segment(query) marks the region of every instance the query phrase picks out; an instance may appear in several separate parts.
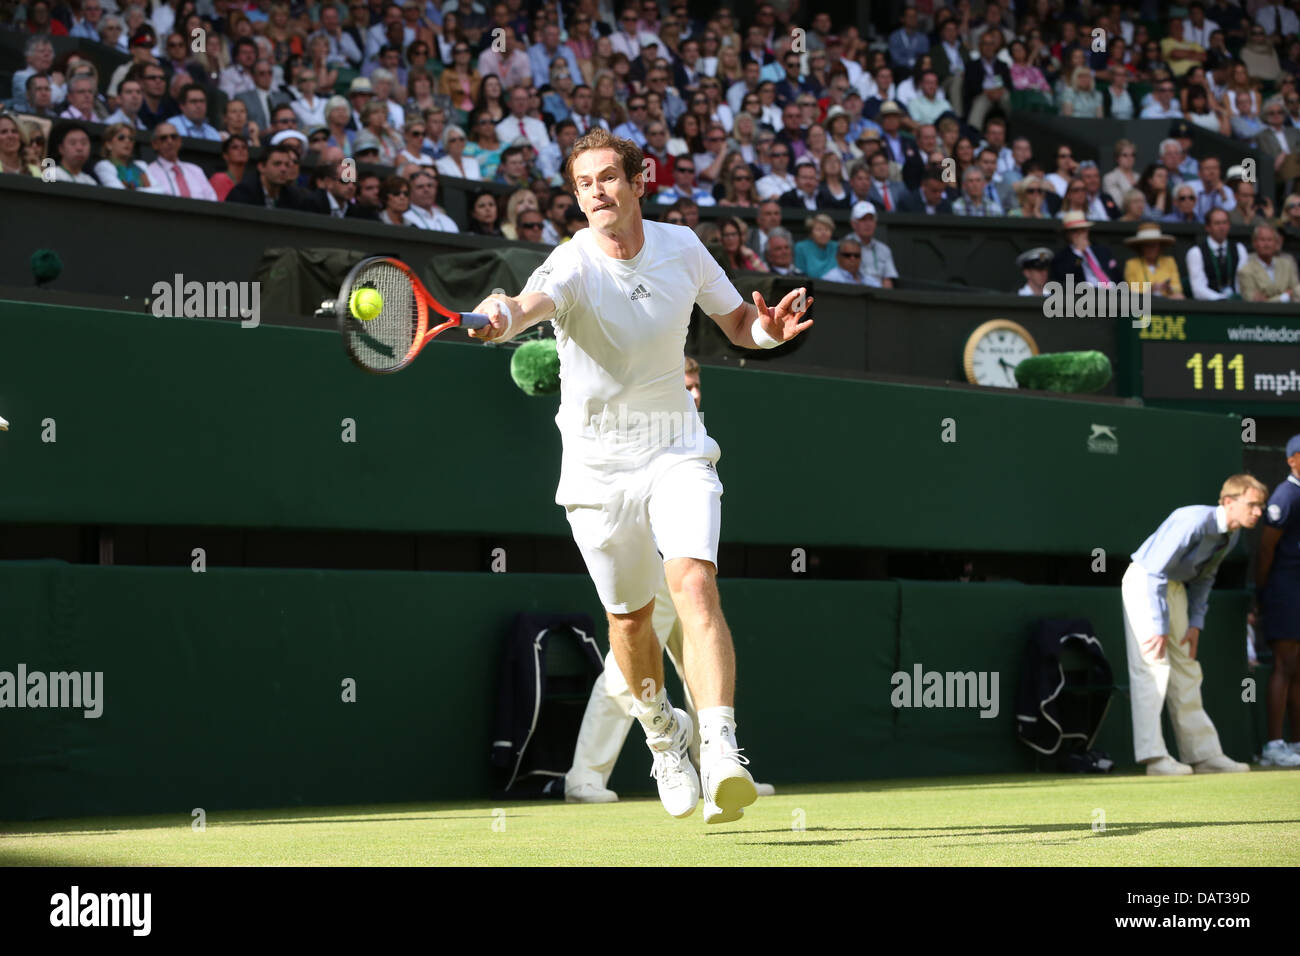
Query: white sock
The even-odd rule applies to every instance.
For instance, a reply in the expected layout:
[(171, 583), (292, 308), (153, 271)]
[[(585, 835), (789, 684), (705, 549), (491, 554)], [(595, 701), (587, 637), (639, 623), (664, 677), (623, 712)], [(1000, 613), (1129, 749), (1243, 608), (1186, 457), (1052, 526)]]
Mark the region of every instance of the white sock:
[(665, 687), (661, 687), (655, 697), (649, 701), (633, 700), (633, 714), (641, 724), (648, 739), (670, 737), (675, 730), (676, 718)]
[(733, 706), (716, 706), (699, 709), (701, 744), (700, 751), (702, 760), (720, 750), (725, 751), (737, 749), (735, 730), (736, 726)]

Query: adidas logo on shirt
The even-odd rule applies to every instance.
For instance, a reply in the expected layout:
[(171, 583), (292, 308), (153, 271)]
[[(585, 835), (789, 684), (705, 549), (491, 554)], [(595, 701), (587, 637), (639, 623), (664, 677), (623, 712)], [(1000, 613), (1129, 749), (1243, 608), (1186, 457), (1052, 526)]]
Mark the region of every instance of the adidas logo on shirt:
[(631, 300), (636, 301), (650, 296), (650, 292), (641, 284), (638, 285), (631, 295)]

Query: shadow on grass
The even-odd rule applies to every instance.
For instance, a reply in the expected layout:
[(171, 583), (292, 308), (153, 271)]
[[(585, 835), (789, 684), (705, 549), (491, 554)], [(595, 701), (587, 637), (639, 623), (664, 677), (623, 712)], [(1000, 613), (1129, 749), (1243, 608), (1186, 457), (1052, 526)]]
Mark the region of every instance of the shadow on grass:
[[(1300, 823), (1300, 819), (1279, 820), (1219, 821), (1172, 821), (1108, 824), (1104, 832), (1095, 834), (1087, 824), (1013, 824), (978, 826), (920, 827), (809, 827), (802, 832), (785, 829), (736, 832), (708, 831), (705, 836), (731, 836), (736, 837), (784, 834), (787, 840), (745, 843), (741, 845), (786, 847), (840, 845), (856, 842), (912, 840), (950, 840), (954, 837), (978, 835), (987, 837), (1072, 834), (1081, 839), (1108, 839), (1140, 835), (1148, 832), (1164, 830), (1178, 831), (1210, 827), (1255, 826), (1279, 825)], [(809, 840), (802, 837), (802, 833), (859, 833), (864, 835), (839, 838)], [(987, 840), (936, 844), (945, 847), (988, 846)], [(1042, 844), (1038, 841), (1014, 841), (1018, 843)]]
[[(452, 814), (396, 815), (403, 813), (398, 807), (386, 806), (381, 814), (366, 815), (366, 810), (355, 806), (335, 808), (297, 808), (274, 811), (256, 810), (208, 811), (206, 818), (208, 828), (249, 826), (402, 822), (436, 820), (470, 820), (479, 818), (475, 810), (482, 810), (482, 819), (494, 819), (490, 811), (498, 806), (466, 807)], [(106, 834), (138, 830), (190, 828), (193, 818), (186, 815), (156, 815), (148, 817), (107, 817), (95, 819), (59, 821), (40, 821), (0, 824), (0, 849), (6, 840), (16, 841), (24, 837), (43, 837), (67, 835)], [(429, 809), (430, 804), (410, 805), (410, 814)], [(513, 820), (530, 816), (507, 809), (507, 818)]]

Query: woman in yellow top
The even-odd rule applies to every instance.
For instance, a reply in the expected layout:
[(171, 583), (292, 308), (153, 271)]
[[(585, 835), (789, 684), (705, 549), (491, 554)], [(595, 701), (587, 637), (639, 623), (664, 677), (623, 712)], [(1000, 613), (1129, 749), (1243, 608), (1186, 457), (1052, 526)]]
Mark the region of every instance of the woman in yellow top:
[(1175, 243), (1174, 237), (1162, 233), (1158, 224), (1146, 221), (1140, 225), (1137, 235), (1124, 240), (1126, 244), (1137, 248), (1138, 255), (1128, 259), (1125, 265), (1124, 279), (1130, 286), (1145, 282), (1151, 283), (1153, 295), (1171, 299), (1184, 299), (1180, 276), (1176, 261), (1172, 256), (1162, 255), (1165, 246)]

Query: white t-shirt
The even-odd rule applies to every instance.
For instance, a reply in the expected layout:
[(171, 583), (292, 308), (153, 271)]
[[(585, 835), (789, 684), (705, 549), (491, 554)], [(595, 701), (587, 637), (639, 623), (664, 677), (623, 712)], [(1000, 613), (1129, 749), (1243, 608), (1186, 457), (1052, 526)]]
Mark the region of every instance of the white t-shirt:
[(641, 467), (660, 451), (717, 457), (717, 444), (705, 433), (691, 397), (683, 386), (685, 341), (694, 304), (709, 315), (726, 315), (742, 305), (743, 299), (693, 231), (685, 226), (643, 221), (645, 244), (633, 259), (617, 260), (598, 248), (592, 228), (581, 230), (569, 241), (558, 246), (528, 280), (523, 292), (543, 292), (555, 303), (554, 325), (561, 370), (561, 404), (556, 420), (563, 442), (564, 453), (557, 504), (585, 504), (592, 491), (592, 472), (616, 472)]

